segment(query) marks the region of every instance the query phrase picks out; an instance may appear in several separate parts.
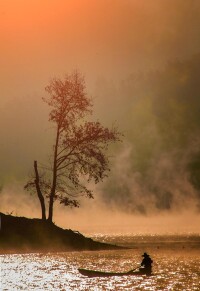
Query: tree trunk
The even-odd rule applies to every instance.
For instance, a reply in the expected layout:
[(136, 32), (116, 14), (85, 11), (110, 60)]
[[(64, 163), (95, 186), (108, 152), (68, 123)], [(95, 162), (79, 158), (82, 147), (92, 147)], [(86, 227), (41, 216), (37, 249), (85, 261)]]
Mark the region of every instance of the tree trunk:
[(42, 214), (42, 220), (46, 221), (46, 214), (45, 203), (43, 195), (40, 188), (39, 181), (39, 176), (37, 166), (37, 161), (34, 161), (35, 178), (35, 184), (37, 192), (38, 197), (40, 202)]
[(52, 223), (53, 215), (53, 208), (54, 198), (54, 194), (51, 193), (50, 195), (49, 206), (49, 213), (48, 220), (51, 224)]
[(55, 194), (57, 182), (57, 157), (58, 147), (59, 141), (60, 129), (59, 125), (58, 125), (56, 137), (56, 141), (54, 151), (54, 156), (53, 173), (53, 179), (51, 191), (49, 201), (49, 213), (48, 220), (51, 224), (52, 223), (53, 217), (53, 207)]

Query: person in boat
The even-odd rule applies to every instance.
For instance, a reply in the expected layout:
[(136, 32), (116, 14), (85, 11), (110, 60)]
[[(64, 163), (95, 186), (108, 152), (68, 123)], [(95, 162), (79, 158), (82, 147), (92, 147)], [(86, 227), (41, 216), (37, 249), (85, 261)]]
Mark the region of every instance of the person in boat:
[(152, 270), (152, 265), (153, 261), (147, 253), (146, 252), (142, 255), (143, 259), (141, 263), (141, 266), (140, 271), (144, 272), (146, 274), (151, 274)]

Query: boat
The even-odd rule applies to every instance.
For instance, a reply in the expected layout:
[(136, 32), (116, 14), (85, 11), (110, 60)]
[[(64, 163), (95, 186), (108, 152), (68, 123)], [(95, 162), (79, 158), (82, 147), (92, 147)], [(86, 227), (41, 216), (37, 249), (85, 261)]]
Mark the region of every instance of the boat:
[(89, 277), (103, 277), (120, 276), (125, 276), (140, 275), (138, 276), (145, 275), (151, 275), (140, 268), (140, 270), (138, 271), (131, 270), (127, 272), (110, 272), (98, 271), (85, 269), (79, 268), (78, 271), (83, 275)]

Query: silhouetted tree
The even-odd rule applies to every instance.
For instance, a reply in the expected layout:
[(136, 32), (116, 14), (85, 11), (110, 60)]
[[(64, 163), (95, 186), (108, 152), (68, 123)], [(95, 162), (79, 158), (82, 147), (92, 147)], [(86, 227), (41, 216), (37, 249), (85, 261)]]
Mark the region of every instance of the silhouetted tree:
[(109, 161), (106, 153), (109, 143), (114, 142), (119, 140), (120, 134), (116, 128), (109, 129), (102, 126), (99, 122), (87, 121), (84, 119), (90, 114), (92, 114), (92, 102), (86, 93), (85, 88), (85, 82), (83, 77), (78, 73), (67, 75), (64, 79), (54, 78), (45, 89), (49, 96), (43, 99), (50, 107), (49, 121), (55, 125), (55, 141), (53, 147), (53, 154), (51, 158), (51, 167), (49, 168), (51, 175), (49, 180), (39, 176), (36, 162), (35, 173), (35, 178), (34, 183), (31, 181), (25, 186), (28, 190), (35, 189), (41, 204), (42, 214), (43, 220), (45, 217), (44, 195), (49, 203), (48, 221), (52, 222), (53, 215), (54, 203), (57, 199), (62, 204), (73, 207), (79, 207), (78, 197), (85, 195), (89, 198), (93, 198), (93, 192), (86, 187), (87, 182), (93, 181), (97, 183), (105, 178), (109, 170)]
[[(41, 177), (40, 177), (38, 172), (37, 161), (34, 161), (34, 175), (32, 179), (26, 184), (24, 188), (29, 191), (32, 192), (36, 192), (33, 190), (36, 190), (37, 195), (40, 202), (41, 209), (42, 215), (42, 220), (46, 220), (46, 212), (45, 199), (43, 195), (44, 191), (45, 193), (44, 185), (44, 181), (41, 181)], [(42, 190), (43, 188), (43, 192)]]

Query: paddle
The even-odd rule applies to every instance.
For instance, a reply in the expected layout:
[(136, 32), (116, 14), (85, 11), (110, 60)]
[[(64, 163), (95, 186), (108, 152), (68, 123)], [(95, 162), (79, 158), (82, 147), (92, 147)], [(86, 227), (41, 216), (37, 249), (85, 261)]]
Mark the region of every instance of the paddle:
[(135, 268), (129, 271), (129, 272), (127, 273), (132, 272), (136, 270), (140, 267), (140, 265)]

